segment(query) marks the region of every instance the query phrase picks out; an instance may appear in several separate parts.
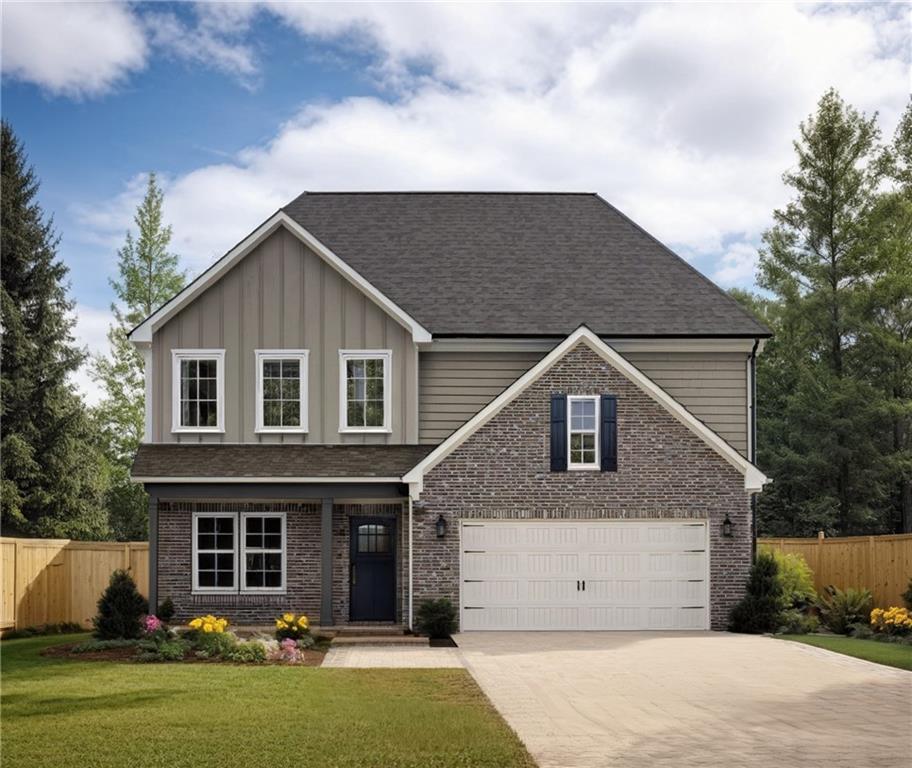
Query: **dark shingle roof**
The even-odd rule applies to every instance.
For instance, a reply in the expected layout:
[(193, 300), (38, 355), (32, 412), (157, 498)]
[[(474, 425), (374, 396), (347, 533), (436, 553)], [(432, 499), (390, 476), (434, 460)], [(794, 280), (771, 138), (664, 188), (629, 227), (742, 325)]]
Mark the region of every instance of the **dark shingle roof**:
[(295, 445), (143, 444), (138, 448), (131, 475), (144, 478), (287, 477), (325, 477), (329, 479), (341, 477), (400, 477), (414, 466), (436, 446), (428, 445)]
[(282, 209), (435, 335), (566, 335), (584, 323), (602, 336), (647, 335), (764, 336), (770, 333), (713, 283), (595, 194), (521, 193), (304, 193)]

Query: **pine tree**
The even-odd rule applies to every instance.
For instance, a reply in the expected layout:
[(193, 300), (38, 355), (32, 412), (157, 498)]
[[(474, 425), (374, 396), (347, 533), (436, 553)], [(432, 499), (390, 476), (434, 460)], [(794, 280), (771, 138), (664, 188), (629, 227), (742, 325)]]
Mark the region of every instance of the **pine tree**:
[(56, 257), (58, 238), (36, 199), (39, 183), (12, 128), (4, 121), (0, 130), (0, 168), (2, 172), (2, 221), (0, 225), (0, 311), (2, 315), (2, 373), (0, 379), (2, 454), (2, 520), (6, 530), (26, 535), (84, 538), (104, 538), (108, 532), (102, 501), (107, 480), (92, 429), (82, 402), (67, 379), (83, 363), (84, 353), (75, 345), (71, 332), (73, 303), (67, 296), (65, 281), (69, 269)]
[(843, 534), (883, 527), (882, 513), (886, 487), (879, 443), (882, 429), (878, 392), (858, 371), (853, 346), (862, 324), (861, 310), (867, 281), (876, 268), (867, 230), (883, 174), (876, 116), (866, 119), (831, 90), (820, 100), (816, 114), (800, 125), (800, 139), (794, 143), (798, 167), (782, 177), (795, 196), (785, 208), (774, 212), (775, 225), (764, 234), (758, 283), (781, 300), (782, 313), (779, 330), (789, 342), (782, 345), (790, 387), (775, 404), (760, 400), (760, 462), (776, 482), (760, 497), (761, 519), (767, 510), (802, 527), (818, 527)]
[(117, 538), (123, 540), (146, 538), (147, 532), (147, 496), (141, 487), (131, 483), (129, 474), (134, 454), (143, 437), (144, 425), (144, 377), (142, 357), (127, 337), (128, 332), (185, 285), (185, 273), (178, 270), (178, 257), (168, 251), (172, 234), (171, 228), (163, 224), (162, 212), (163, 196), (153, 172), (149, 177), (145, 196), (134, 218), (138, 233), (138, 240), (128, 230), (124, 247), (118, 251), (118, 277), (109, 281), (119, 302), (111, 304), (115, 322), (108, 330), (109, 356), (95, 358), (93, 376), (104, 388), (104, 398), (95, 411), (107, 440), (111, 479), (107, 502), (111, 525)]

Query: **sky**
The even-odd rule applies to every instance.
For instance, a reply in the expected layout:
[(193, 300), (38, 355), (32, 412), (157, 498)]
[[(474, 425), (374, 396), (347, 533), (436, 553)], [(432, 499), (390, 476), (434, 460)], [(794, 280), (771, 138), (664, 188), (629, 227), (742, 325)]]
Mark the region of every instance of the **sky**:
[[(774, 210), (790, 200), (780, 176), (793, 165), (797, 129), (829, 86), (866, 114), (878, 112), (885, 141), (891, 138), (912, 86), (912, 6), (905, 4), (557, 4), (33, 3), (6, 0), (2, 6), (0, 110), (23, 142), (42, 184), (39, 200), (62, 236), (58, 252), (69, 268), (78, 342), (93, 352), (105, 351), (116, 259), (150, 171), (157, 173), (165, 192), (165, 218), (174, 228), (173, 249), (192, 278), (282, 205), (304, 190), (545, 190), (598, 192), (722, 286), (753, 287), (758, 245)], [(99, 390), (84, 369), (74, 379), (88, 402), (98, 402)]]

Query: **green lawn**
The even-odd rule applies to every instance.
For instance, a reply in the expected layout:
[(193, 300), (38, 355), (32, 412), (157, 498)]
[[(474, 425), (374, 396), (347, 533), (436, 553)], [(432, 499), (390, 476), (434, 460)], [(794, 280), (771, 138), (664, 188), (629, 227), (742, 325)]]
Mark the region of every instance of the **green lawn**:
[(906, 670), (912, 670), (912, 646), (895, 644), (840, 636), (818, 635), (784, 635), (783, 639), (799, 642), (854, 657)]
[(535, 766), (531, 758), (465, 670), (354, 670), (264, 666), (82, 662), (42, 658), (39, 650), (83, 636), (56, 636), (0, 642), (4, 763), (18, 768), (131, 766), (276, 768), (283, 765), (312, 766), (442, 767)]

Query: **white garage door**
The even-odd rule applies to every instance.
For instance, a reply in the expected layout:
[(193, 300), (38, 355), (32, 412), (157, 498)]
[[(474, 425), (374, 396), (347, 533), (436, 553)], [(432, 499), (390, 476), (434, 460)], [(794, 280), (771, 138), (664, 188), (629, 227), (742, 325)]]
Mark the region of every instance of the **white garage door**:
[(708, 629), (708, 547), (705, 521), (591, 521), (463, 521), (461, 528), (461, 629), (468, 630), (687, 630)]

